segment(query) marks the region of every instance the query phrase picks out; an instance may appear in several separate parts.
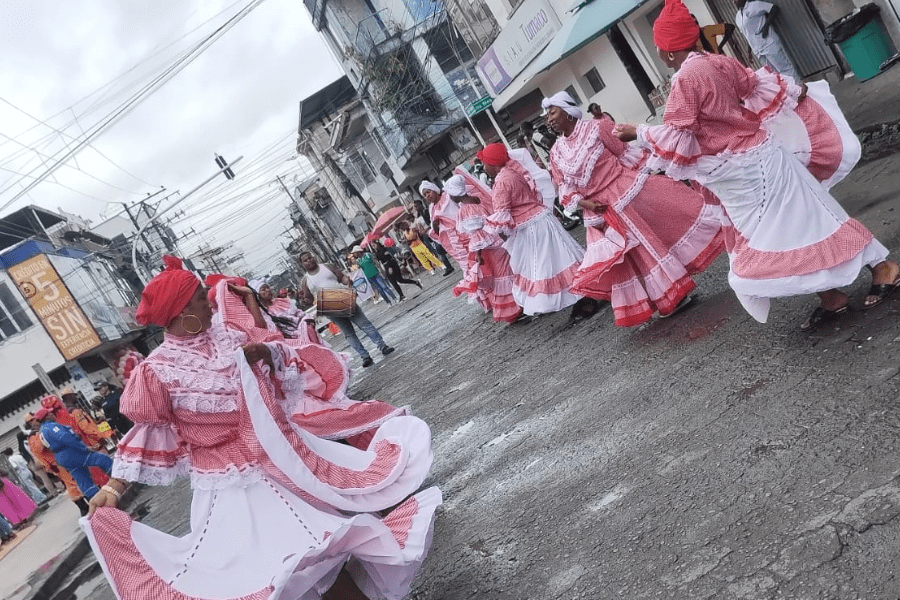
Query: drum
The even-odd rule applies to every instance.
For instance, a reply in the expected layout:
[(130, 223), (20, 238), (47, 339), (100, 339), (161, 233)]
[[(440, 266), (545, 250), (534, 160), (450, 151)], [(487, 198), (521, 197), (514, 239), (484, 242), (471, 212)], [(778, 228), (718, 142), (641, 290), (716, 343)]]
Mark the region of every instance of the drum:
[(355, 290), (348, 288), (336, 288), (332, 289), (323, 289), (318, 292), (316, 300), (317, 315), (321, 316), (348, 317), (355, 315), (356, 305), (356, 294)]

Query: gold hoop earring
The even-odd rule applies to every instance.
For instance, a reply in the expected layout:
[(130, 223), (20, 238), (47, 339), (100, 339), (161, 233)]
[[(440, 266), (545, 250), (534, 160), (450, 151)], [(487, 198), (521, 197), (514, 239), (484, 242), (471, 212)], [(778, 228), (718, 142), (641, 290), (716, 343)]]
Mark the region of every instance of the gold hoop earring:
[[(203, 325), (201, 320), (196, 315), (190, 314), (182, 314), (181, 319), (182, 329), (187, 333), (191, 335), (195, 335), (199, 333), (203, 329)], [(198, 326), (196, 330), (191, 330), (187, 328), (184, 322), (187, 317), (192, 317), (198, 322)]]

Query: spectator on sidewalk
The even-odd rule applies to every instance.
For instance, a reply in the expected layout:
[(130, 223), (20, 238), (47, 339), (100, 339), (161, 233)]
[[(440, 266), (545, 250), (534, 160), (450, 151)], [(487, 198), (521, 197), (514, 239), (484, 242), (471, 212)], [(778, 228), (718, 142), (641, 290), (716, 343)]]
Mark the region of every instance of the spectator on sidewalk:
[(420, 290), (424, 288), (419, 280), (403, 278), (400, 266), (393, 254), (378, 240), (374, 240), (371, 244), (373, 250), (376, 258), (380, 262), (384, 269), (387, 277), (397, 292), (401, 302), (405, 300), (405, 296), (400, 286), (401, 283), (416, 285)]
[(4, 471), (0, 470), (0, 514), (14, 526), (21, 524), (29, 519), (36, 509), (36, 503), (20, 488), (12, 481)]
[(12, 448), (7, 448), (3, 452), (22, 484), (24, 489), (36, 504), (41, 504), (47, 501), (47, 495), (40, 491), (35, 482), (33, 473), (30, 470), (27, 462), (21, 454), (14, 452)]
[(0, 544), (4, 543), (15, 538), (17, 534), (14, 531), (13, 525), (0, 514)]
[[(349, 276), (334, 265), (320, 265), (310, 251), (304, 251), (298, 257), (302, 267), (306, 270), (306, 275), (301, 282), (300, 295), (305, 305), (315, 305), (316, 298), (320, 290), (353, 287)], [(366, 335), (381, 351), (385, 356), (393, 352), (394, 348), (390, 346), (384, 341), (376, 328), (366, 317), (361, 308), (357, 304), (353, 316), (347, 317), (329, 316), (328, 318), (340, 329), (350, 345), (357, 353), (363, 361), (363, 367), (370, 366), (375, 363), (357, 336), (354, 326), (362, 330)]]
[(41, 423), (39, 434), (42, 444), (53, 453), (56, 463), (70, 473), (84, 496), (89, 499), (99, 491), (99, 487), (93, 479), (89, 470), (91, 467), (98, 468), (108, 476), (112, 467), (112, 460), (108, 455), (89, 449), (72, 429), (55, 421), (55, 414), (44, 408), (34, 414), (34, 419)]
[(759, 0), (736, 0), (737, 12), (735, 18), (736, 25), (740, 29), (754, 53), (765, 64), (781, 74), (790, 76), (796, 83), (800, 84), (800, 77), (793, 63), (787, 53), (780, 37), (772, 28), (772, 24), (779, 10), (777, 5)]
[(123, 435), (129, 431), (134, 424), (120, 413), (119, 406), (122, 391), (105, 381), (101, 381), (94, 389), (100, 394), (100, 407), (106, 419), (119, 434)]
[(88, 446), (96, 450), (112, 450), (116, 447), (112, 440), (114, 433), (109, 423), (105, 421), (96, 422), (78, 405), (78, 395), (71, 386), (60, 390), (60, 396), (64, 406), (76, 424), (72, 430), (76, 430)]
[(378, 292), (388, 305), (393, 304), (397, 299), (387, 284), (374, 262), (372, 254), (365, 251), (361, 246), (357, 245), (352, 248), (351, 253), (355, 258), (365, 277)]

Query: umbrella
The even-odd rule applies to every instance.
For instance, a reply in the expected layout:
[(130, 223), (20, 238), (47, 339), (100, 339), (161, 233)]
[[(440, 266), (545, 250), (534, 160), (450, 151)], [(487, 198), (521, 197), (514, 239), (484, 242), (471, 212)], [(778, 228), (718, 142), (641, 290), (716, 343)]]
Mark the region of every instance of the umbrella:
[(390, 227), (399, 220), (402, 215), (406, 212), (406, 207), (398, 206), (388, 210), (379, 217), (371, 233), (374, 237), (382, 237)]
[(371, 242), (381, 237), (377, 235), (373, 232), (370, 232), (364, 237), (360, 244), (363, 247), (368, 247)]

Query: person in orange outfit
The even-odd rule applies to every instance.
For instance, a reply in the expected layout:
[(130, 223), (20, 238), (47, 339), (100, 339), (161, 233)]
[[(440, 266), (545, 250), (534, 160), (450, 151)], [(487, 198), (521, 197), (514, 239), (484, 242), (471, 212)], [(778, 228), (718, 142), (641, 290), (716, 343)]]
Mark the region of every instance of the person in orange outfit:
[[(29, 413), (25, 415), (26, 424), (33, 433), (28, 438), (29, 451), (37, 462), (48, 472), (59, 478), (65, 486), (68, 496), (78, 507), (82, 516), (87, 515), (89, 509), (88, 504), (81, 491), (71, 474), (63, 467), (57, 464), (54, 453), (42, 443), (39, 433), (41, 423), (35, 419), (34, 415)], [(108, 475), (99, 469), (90, 468), (92, 478), (99, 487), (103, 485), (109, 481)]]
[(89, 448), (96, 450), (103, 450), (115, 445), (108, 441), (113, 437), (114, 433), (108, 423), (104, 422), (98, 423), (79, 407), (77, 400), (78, 396), (72, 388), (67, 387), (62, 389), (60, 393), (62, 401), (65, 407), (75, 424), (72, 428), (82, 439)]

